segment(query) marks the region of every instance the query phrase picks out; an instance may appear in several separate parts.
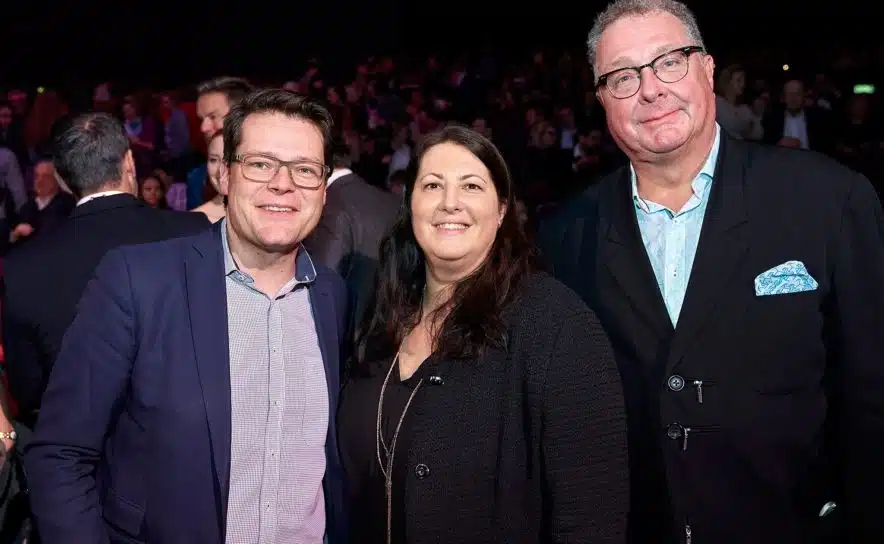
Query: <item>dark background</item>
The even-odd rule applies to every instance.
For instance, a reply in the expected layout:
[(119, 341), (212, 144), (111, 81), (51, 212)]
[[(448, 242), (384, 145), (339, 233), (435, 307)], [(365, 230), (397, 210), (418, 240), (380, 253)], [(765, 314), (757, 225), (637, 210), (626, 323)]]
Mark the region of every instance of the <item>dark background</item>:
[[(259, 0), (154, 2), (134, 2), (123, 0), (23, 0), (4, 2), (0, 43), (0, 86), (90, 86), (105, 80), (125, 81), (135, 85), (178, 86), (223, 73), (293, 80), (302, 72), (304, 59), (315, 57), (346, 64), (371, 52), (388, 53), (407, 51), (418, 59), (429, 50), (476, 51), (488, 44), (501, 54), (523, 54), (537, 45), (573, 47), (579, 53), (593, 17), (606, 2), (586, 1), (572, 3), (555, 0), (515, 3), (454, 0), (449, 2), (380, 0), (359, 3), (339, 0), (263, 2)], [(746, 49), (767, 48), (767, 55), (752, 54), (753, 62), (773, 71), (787, 63), (811, 74), (823, 55), (834, 55), (843, 45), (864, 46), (880, 41), (879, 18), (857, 2), (813, 3), (784, 0), (729, 2), (709, 0), (687, 2), (696, 12), (707, 44), (720, 63), (733, 58), (746, 62)]]

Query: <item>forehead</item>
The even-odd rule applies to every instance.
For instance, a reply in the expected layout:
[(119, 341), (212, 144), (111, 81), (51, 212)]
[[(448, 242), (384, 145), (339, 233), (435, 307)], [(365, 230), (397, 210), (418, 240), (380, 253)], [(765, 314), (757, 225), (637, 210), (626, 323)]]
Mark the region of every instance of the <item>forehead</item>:
[(223, 139), (220, 135), (212, 138), (208, 145), (208, 149), (210, 153), (214, 153), (219, 154), (223, 151)]
[(488, 178), (490, 173), (481, 160), (465, 147), (453, 143), (447, 142), (432, 147), (426, 152), (421, 160), (419, 169), (422, 174), (434, 173), (444, 175), (450, 173), (457, 175), (473, 174)]
[(221, 93), (209, 93), (199, 97), (197, 101), (197, 107), (200, 112), (212, 113), (220, 110), (222, 113), (226, 114), (229, 109), (229, 107), (226, 96)]
[(41, 161), (35, 165), (34, 169), (36, 174), (52, 174), (54, 171), (54, 167), (52, 163), (48, 161)]
[(601, 35), (596, 52), (596, 63), (601, 74), (613, 69), (646, 63), (658, 56), (676, 48), (691, 45), (685, 26), (678, 18), (666, 12), (655, 11), (647, 14), (626, 16), (609, 25)]
[(249, 115), (243, 122), (240, 143), (238, 153), (261, 153), (268, 154), (283, 160), (309, 159), (319, 162), (324, 162), (324, 144), (322, 132), (315, 124), (304, 119), (291, 117), (278, 113), (261, 113)]
[(803, 90), (803, 86), (802, 82), (793, 80), (786, 83), (785, 86), (785, 92), (800, 92)]

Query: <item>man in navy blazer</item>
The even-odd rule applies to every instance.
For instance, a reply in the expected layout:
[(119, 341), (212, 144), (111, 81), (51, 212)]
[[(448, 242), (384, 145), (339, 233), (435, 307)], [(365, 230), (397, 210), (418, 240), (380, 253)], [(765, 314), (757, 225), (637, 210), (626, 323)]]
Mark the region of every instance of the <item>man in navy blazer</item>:
[(309, 99), (287, 91), (272, 89), (254, 92), (233, 108), (224, 123), (225, 167), (222, 173), (228, 198), (228, 217), (214, 228), (194, 236), (113, 250), (103, 259), (81, 300), (77, 316), (68, 330), (44, 399), (34, 439), (26, 454), (34, 512), (41, 537), (47, 543), (153, 542), (190, 544), (228, 542), (345, 543), (342, 476), (334, 429), (347, 302), (344, 283), (333, 271), (314, 264), (300, 243), (318, 223), (325, 197), (331, 117), (326, 109)]

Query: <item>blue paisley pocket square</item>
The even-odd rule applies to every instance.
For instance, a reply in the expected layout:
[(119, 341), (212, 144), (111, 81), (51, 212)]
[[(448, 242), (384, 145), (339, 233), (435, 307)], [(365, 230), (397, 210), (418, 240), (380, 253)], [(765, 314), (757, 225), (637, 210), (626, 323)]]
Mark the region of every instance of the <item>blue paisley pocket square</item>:
[(754, 283), (756, 296), (778, 295), (796, 293), (817, 290), (818, 282), (810, 275), (802, 261), (787, 261), (762, 273), (755, 278)]

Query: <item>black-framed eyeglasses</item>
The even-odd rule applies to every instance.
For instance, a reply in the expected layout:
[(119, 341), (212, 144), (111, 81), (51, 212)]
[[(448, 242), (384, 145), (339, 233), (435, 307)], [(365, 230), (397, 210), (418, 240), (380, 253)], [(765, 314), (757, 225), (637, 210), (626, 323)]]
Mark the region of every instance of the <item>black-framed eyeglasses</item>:
[(243, 154), (234, 157), (234, 162), (240, 163), (243, 175), (248, 180), (261, 183), (268, 183), (274, 179), (282, 167), (286, 166), (292, 180), (295, 185), (307, 188), (317, 188), (321, 186), (331, 172), (328, 166), (317, 162), (306, 160), (284, 161), (271, 156), (260, 154)]
[(704, 48), (697, 46), (685, 46), (665, 53), (657, 57), (649, 63), (639, 66), (622, 68), (606, 73), (599, 77), (596, 86), (596, 91), (604, 85), (615, 99), (625, 99), (633, 96), (640, 90), (642, 73), (645, 68), (650, 68), (658, 79), (665, 83), (676, 83), (687, 75), (689, 67), (689, 59), (692, 54), (705, 52)]

